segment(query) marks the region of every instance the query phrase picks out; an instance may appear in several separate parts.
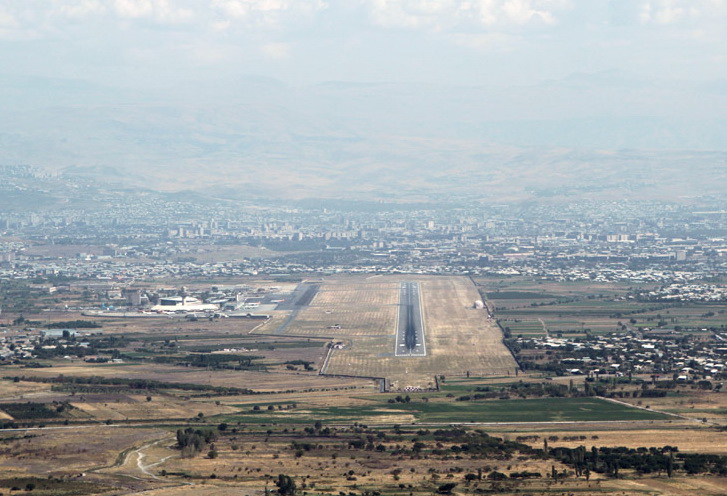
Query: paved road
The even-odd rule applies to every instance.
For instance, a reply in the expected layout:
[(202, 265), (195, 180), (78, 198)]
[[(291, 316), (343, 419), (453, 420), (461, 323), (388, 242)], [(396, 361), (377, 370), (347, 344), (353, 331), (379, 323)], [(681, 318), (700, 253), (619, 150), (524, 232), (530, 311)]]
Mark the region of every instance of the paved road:
[(419, 283), (411, 282), (402, 282), (400, 288), (400, 298), (397, 327), (395, 356), (426, 356), (426, 346), (424, 332), (424, 326), (421, 308), (421, 299)]

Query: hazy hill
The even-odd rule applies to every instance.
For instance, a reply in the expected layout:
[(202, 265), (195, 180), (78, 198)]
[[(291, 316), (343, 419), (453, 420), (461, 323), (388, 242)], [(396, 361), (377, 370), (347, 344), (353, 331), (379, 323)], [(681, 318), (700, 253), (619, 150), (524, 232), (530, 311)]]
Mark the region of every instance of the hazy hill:
[(581, 74), (535, 86), (504, 88), (460, 87), (420, 84), (368, 84), (330, 83), (308, 86), (291, 86), (275, 80), (253, 77), (214, 81), (182, 82), (176, 87), (145, 91), (107, 87), (76, 81), (0, 76), (0, 163), (25, 163), (58, 170), (68, 168), (168, 190), (195, 189), (209, 194), (231, 196), (329, 197), (422, 199), (461, 196), (494, 200), (578, 196), (686, 196), (722, 193), (727, 165), (727, 82), (699, 83), (673, 82), (656, 85), (630, 74)]

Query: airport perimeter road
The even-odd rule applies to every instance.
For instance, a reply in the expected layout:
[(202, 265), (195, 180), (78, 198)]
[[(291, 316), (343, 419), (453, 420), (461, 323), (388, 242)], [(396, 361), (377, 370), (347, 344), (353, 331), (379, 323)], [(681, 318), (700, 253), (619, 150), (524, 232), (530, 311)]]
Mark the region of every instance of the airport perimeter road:
[(395, 356), (426, 356), (426, 348), (424, 332), (424, 325), (422, 315), (420, 290), (419, 283), (411, 282), (402, 282), (400, 288), (400, 297), (396, 338), (396, 343)]

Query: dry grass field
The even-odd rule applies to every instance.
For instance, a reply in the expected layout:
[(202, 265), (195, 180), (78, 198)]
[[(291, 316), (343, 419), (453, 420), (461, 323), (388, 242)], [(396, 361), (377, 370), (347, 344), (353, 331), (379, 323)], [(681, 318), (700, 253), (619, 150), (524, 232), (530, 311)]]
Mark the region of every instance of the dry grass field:
[[(712, 428), (707, 428), (681, 423), (670, 426), (659, 423), (654, 426), (638, 425), (638, 429), (628, 428), (624, 429), (614, 425), (607, 427), (594, 425), (585, 430), (574, 425), (574, 429), (566, 430), (546, 426), (542, 430), (532, 431), (525, 429), (519, 429), (517, 433), (512, 432), (507, 435), (512, 438), (519, 436), (536, 435), (543, 439), (555, 436), (559, 441), (549, 441), (550, 448), (561, 447), (575, 448), (584, 445), (589, 450), (591, 446), (606, 447), (626, 447), (631, 448), (648, 447), (677, 446), (681, 452), (727, 454), (727, 444), (722, 433)], [(587, 440), (571, 440), (563, 438), (570, 438), (584, 434)], [(532, 442), (527, 442), (535, 447), (542, 447), (543, 441), (539, 440)]]
[[(308, 306), (302, 309), (285, 330), (287, 335), (301, 335), (339, 337), (344, 338), (352, 336), (376, 336), (389, 334), (395, 327), (399, 294), (399, 286), (396, 280), (383, 284), (379, 278), (374, 282), (360, 282), (365, 280), (357, 278), (342, 278), (338, 279), (327, 279)], [(339, 325), (340, 329), (332, 328)]]
[(207, 417), (220, 414), (234, 412), (234, 408), (199, 399), (195, 400), (178, 398), (171, 395), (151, 395), (152, 401), (146, 401), (147, 395), (131, 395), (103, 402), (95, 401), (84, 401), (84, 395), (78, 400), (71, 401), (71, 404), (92, 418), (119, 421), (131, 419), (185, 419), (194, 417), (201, 413)]
[(721, 425), (725, 425), (727, 420), (727, 394), (695, 389), (685, 386), (678, 389), (676, 393), (662, 398), (646, 398), (642, 399), (624, 398), (622, 402), (639, 406), (647, 405), (652, 409), (672, 413), (684, 417)]
[(81, 474), (95, 468), (113, 465), (120, 452), (135, 445), (140, 445), (168, 435), (166, 431), (153, 428), (142, 429), (96, 425), (37, 429), (24, 432), (21, 439), (5, 441), (9, 438), (17, 438), (18, 432), (0, 432), (0, 466), (4, 477), (15, 476), (39, 476)]
[(50, 391), (52, 385), (48, 384), (21, 381), (19, 382), (0, 380), (0, 399), (5, 400), (13, 400), (40, 395)]
[[(481, 297), (468, 277), (405, 277), (386, 276), (373, 279), (361, 277), (339, 277), (326, 279), (309, 306), (301, 310), (293, 321), (285, 329), (285, 334), (297, 335), (326, 336), (343, 341), (346, 345), (344, 349), (333, 351), (324, 373), (334, 375), (352, 375), (372, 377), (384, 377), (390, 380), (393, 388), (419, 387), (426, 388), (435, 386), (434, 375), (501, 375), (514, 374), (516, 365), (510, 353), (503, 345), (501, 332), (494, 322), (487, 319), (486, 312), (473, 309), (473, 302)], [(394, 353), (400, 285), (404, 279), (420, 282), (427, 353), (427, 357), (395, 357)]]
[[(125, 319), (121, 318), (107, 318), (85, 317), (78, 314), (78, 319), (94, 320), (103, 326), (104, 333), (119, 333), (132, 336), (136, 334), (153, 334), (162, 337), (169, 337), (210, 333), (245, 334), (261, 324), (261, 321), (240, 318), (216, 319), (212, 321), (202, 320), (195, 322), (176, 316), (157, 316)], [(71, 316), (65, 320), (72, 320)]]
[[(215, 458), (210, 457), (206, 450), (192, 457), (181, 457), (166, 439), (141, 447), (142, 464), (133, 456), (114, 470), (104, 472), (141, 476), (158, 484), (163, 481), (172, 487), (158, 488), (146, 493), (160, 496), (186, 494), (230, 495), (234, 494), (261, 495), (267, 490), (275, 490), (274, 481), (279, 473), (294, 478), (300, 492), (327, 495), (372, 490), (390, 494), (409, 492), (413, 494), (432, 494), (440, 484), (450, 482), (456, 485), (455, 494), (471, 494), (479, 492), (513, 495), (574, 494), (593, 495), (614, 494), (633, 496), (646, 494), (655, 496), (722, 495), (727, 488), (727, 478), (711, 476), (679, 476), (672, 479), (654, 474), (637, 476), (625, 470), (618, 480), (594, 473), (589, 480), (570, 478), (556, 482), (548, 478), (497, 483), (487, 480), (467, 482), (465, 474), (495, 471), (510, 474), (523, 471), (549, 474), (554, 466), (559, 472), (568, 468), (557, 462), (517, 457), (506, 460), (459, 457), (392, 455), (392, 451), (402, 444), (409, 446), (411, 442), (391, 439), (375, 441), (386, 451), (351, 450), (347, 440), (358, 438), (350, 431), (341, 431), (334, 437), (309, 437), (277, 431), (270, 434), (250, 432), (230, 433), (214, 441)], [(425, 450), (433, 447), (433, 443), (424, 439)]]
[[(451, 480), (462, 484), (463, 472), (475, 472), (486, 464), (490, 470), (535, 471), (546, 473), (550, 468), (550, 464), (542, 461), (532, 460), (486, 461), (452, 458), (448, 460), (437, 459), (429, 461), (423, 457), (416, 458), (393, 456), (388, 452), (352, 450), (347, 447), (347, 436), (342, 439), (315, 438), (313, 451), (291, 449), (292, 442), (310, 442), (297, 436), (276, 434), (271, 437), (255, 435), (241, 435), (222, 438), (215, 442), (215, 448), (219, 454), (215, 460), (203, 455), (192, 458), (171, 458), (162, 466), (169, 474), (186, 474), (194, 479), (206, 479), (207, 485), (214, 484), (222, 489), (234, 485), (241, 494), (258, 494), (267, 487), (275, 490), (272, 480), (280, 473), (285, 473), (295, 478), (303, 491), (311, 491), (315, 494), (337, 494), (341, 491), (349, 492), (354, 486), (379, 488), (388, 492), (411, 486), (419, 492)], [(378, 441), (390, 451), (397, 443)], [(448, 473), (458, 474), (448, 478)]]
[(82, 363), (60, 363), (51, 368), (31, 369), (4, 369), (3, 373), (9, 375), (18, 375), (28, 377), (41, 377), (52, 378), (60, 375), (78, 377), (90, 377), (95, 376), (109, 378), (140, 379), (180, 384), (196, 384), (223, 387), (248, 388), (258, 392), (275, 391), (316, 390), (350, 386), (353, 382), (368, 386), (368, 381), (334, 377), (322, 377), (301, 372), (293, 373), (221, 370), (209, 371), (200, 367), (187, 367), (157, 364), (88, 364)]

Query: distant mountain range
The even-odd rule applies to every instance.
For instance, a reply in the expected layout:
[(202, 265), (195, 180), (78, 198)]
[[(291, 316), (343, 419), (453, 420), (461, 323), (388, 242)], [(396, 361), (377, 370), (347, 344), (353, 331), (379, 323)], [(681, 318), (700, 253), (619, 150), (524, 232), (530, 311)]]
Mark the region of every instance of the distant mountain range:
[(581, 74), (537, 85), (506, 88), (420, 84), (383, 84), (329, 83), (296, 87), (271, 79), (255, 77), (183, 83), (163, 90), (141, 90), (107, 87), (86, 82), (0, 75), (0, 164), (21, 163), (169, 191), (192, 190), (211, 196), (234, 197), (386, 199), (415, 201), (463, 198), (491, 201), (545, 199), (637, 197), (656, 198), (723, 194), (727, 183), (727, 81), (653, 83), (630, 74)]

